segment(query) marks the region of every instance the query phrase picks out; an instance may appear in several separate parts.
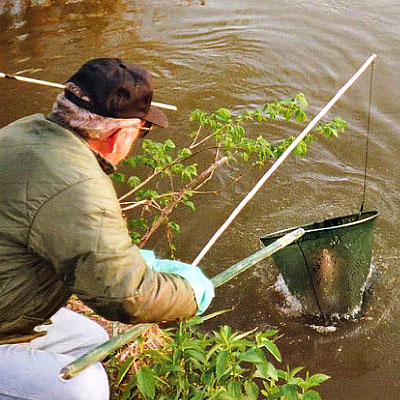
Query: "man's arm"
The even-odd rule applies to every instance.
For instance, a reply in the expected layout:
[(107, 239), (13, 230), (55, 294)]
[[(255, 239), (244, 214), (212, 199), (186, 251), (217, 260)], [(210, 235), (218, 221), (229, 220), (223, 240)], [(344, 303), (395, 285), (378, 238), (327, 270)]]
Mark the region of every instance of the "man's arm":
[(29, 236), (29, 246), (43, 258), (50, 260), (60, 278), (89, 306), (106, 318), (127, 323), (154, 322), (190, 317), (196, 313), (197, 305), (192, 288), (186, 280), (177, 275), (157, 272), (148, 268), (137, 247), (132, 244), (112, 185), (108, 177), (85, 180), (62, 191), (42, 205), (33, 221)]

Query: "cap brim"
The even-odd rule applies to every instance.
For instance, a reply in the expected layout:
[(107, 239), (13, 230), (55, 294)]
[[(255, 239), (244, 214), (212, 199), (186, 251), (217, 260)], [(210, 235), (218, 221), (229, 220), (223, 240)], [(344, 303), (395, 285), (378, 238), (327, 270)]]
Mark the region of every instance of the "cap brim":
[(146, 116), (141, 118), (152, 123), (153, 124), (159, 126), (163, 128), (167, 128), (168, 126), (168, 120), (164, 113), (158, 108), (154, 106), (150, 106), (149, 110)]

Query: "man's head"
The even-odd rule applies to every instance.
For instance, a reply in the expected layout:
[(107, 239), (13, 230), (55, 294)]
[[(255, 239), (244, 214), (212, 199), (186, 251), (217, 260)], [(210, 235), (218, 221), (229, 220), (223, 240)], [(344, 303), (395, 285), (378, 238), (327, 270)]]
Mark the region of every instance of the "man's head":
[(57, 98), (57, 102), (53, 108), (53, 113), (57, 115), (85, 138), (91, 147), (98, 151), (109, 161), (115, 165), (128, 155), (133, 145), (138, 138), (142, 137), (151, 130), (153, 124), (162, 127), (168, 127), (168, 121), (165, 115), (157, 108), (151, 105), (154, 88), (149, 72), (138, 65), (126, 62), (116, 58), (99, 58), (87, 62), (73, 75), (67, 81), (65, 91)]
[(78, 98), (70, 91), (66, 90), (66, 97), (78, 106), (86, 109), (94, 113), (105, 117), (123, 119), (139, 118), (161, 127), (168, 127), (168, 121), (165, 115), (157, 108), (151, 105), (154, 88), (149, 72), (138, 65), (126, 62), (118, 58), (98, 58), (87, 62), (73, 75), (67, 81), (72, 82), (80, 88), (87, 97), (89, 101)]

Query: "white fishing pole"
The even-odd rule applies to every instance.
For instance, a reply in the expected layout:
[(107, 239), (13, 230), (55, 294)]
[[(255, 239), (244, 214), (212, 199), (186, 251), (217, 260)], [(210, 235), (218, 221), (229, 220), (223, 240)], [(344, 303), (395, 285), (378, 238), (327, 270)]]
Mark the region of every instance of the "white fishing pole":
[(377, 54), (372, 54), (364, 63), (360, 68), (336, 94), (318, 114), (314, 118), (285, 151), (257, 183), (253, 188), (240, 203), (220, 228), (216, 232), (196, 258), (192, 264), (194, 265), (198, 265), (200, 261), (226, 229), (232, 222), (240, 212), (270, 177), (275, 172), (288, 156), (295, 148), (314, 127), (317, 123), (330, 109), (347, 90), (357, 80), (373, 61), (377, 58)]
[[(5, 78), (24, 82), (37, 84), (40, 85), (59, 88), (64, 89), (65, 85), (57, 83), (27, 77), (16, 75), (12, 75), (0, 72), (0, 78)], [(151, 102), (151, 105), (160, 108), (168, 109), (176, 111), (177, 107), (176, 106), (158, 102)]]
[(32, 78), (15, 75), (12, 75), (0, 72), (0, 78), (5, 78), (24, 82), (31, 83), (39, 84), (40, 85), (53, 87), (65, 89), (65, 85), (57, 83), (41, 80), (36, 79)]

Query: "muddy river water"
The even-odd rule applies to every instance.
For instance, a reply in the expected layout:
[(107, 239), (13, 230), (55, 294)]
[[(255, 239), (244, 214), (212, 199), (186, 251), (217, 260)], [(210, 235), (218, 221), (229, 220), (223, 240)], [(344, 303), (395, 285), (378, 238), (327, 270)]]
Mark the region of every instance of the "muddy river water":
[[(170, 135), (182, 146), (189, 141), (185, 133), (190, 132), (189, 114), (196, 107), (210, 112), (220, 107), (239, 110), (256, 108), (269, 100), (288, 98), (301, 90), (309, 99), (308, 115), (314, 116), (372, 53), (377, 54), (372, 95), (371, 128), (366, 209), (378, 209), (380, 214), (375, 230), (373, 257), (375, 280), (361, 320), (345, 324), (332, 333), (319, 333), (282, 309), (282, 299), (273, 287), (278, 274), (274, 266), (267, 260), (219, 290), (211, 310), (234, 307), (234, 311), (213, 321), (209, 328), (226, 322), (239, 329), (278, 327), (283, 335), (279, 342), (285, 364), (303, 365), (312, 372), (323, 372), (333, 376), (319, 391), (327, 400), (371, 400), (400, 398), (400, 263), (399, 259), (400, 155), (399, 73), (400, 65), (400, 7), (396, 0), (345, 1), (341, 0), (163, 0), (45, 1), (0, 0), (0, 72), (17, 73), (61, 83), (87, 59), (104, 56), (116, 56), (140, 63), (152, 71), (158, 88), (155, 100), (177, 104), (179, 112), (168, 112), (171, 128), (157, 133), (162, 139)], [(350, 123), (347, 132), (338, 139), (316, 143), (304, 159), (290, 157), (248, 205), (201, 262), (210, 277), (260, 248), (259, 237), (281, 229), (357, 212), (361, 202), (365, 154), (365, 137), (368, 116), (369, 76), (368, 72), (341, 98), (329, 116), (340, 115)], [(232, 179), (239, 171), (232, 165), (224, 169), (216, 176), (220, 195), (200, 200), (196, 215), (183, 209), (177, 217), (183, 231), (176, 241), (179, 258), (191, 262), (264, 171), (250, 172), (232, 186)], [(58, 90), (2, 80), (0, 84), (0, 127), (29, 113), (48, 111)], [(272, 140), (288, 134), (297, 135), (301, 128), (295, 124), (270, 128), (254, 126), (254, 135), (262, 134)], [(155, 237), (149, 245), (162, 255), (167, 255), (167, 246)]]

